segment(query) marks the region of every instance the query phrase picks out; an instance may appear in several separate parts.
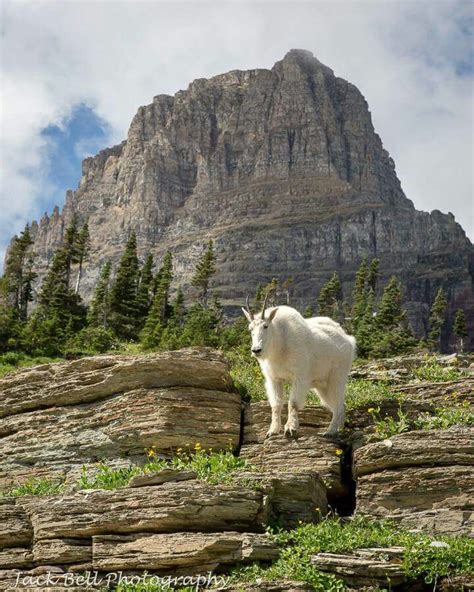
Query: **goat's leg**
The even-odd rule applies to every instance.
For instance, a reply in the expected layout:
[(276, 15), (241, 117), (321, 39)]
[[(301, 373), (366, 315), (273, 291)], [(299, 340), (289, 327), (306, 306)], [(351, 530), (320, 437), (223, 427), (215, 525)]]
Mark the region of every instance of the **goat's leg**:
[(284, 432), (285, 436), (294, 437), (296, 436), (299, 428), (299, 422), (298, 413), (304, 406), (306, 399), (307, 393), (309, 389), (309, 385), (305, 383), (296, 381), (292, 384), (290, 394), (288, 405), (288, 418), (284, 428)]
[(324, 435), (327, 437), (332, 437), (337, 435), (338, 431), (344, 427), (345, 415), (345, 395), (347, 380), (347, 374), (343, 372), (342, 374), (335, 369), (329, 378), (326, 393), (326, 402), (333, 415), (327, 431)]
[(270, 437), (279, 434), (281, 431), (281, 416), (283, 404), (283, 392), (284, 390), (282, 382), (267, 379), (265, 382), (266, 393), (272, 410), (272, 418), (270, 428), (267, 433), (266, 437)]

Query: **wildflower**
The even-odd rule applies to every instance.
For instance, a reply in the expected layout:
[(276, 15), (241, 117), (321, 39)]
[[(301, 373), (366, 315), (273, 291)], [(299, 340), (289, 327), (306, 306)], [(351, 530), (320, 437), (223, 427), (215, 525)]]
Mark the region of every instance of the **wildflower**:
[(147, 455), (148, 453), (148, 457), (152, 457), (156, 456), (156, 454), (154, 450), (153, 449), (149, 449)]
[(343, 454), (343, 450), (339, 448), (338, 448), (335, 450), (335, 454), (339, 456)]
[(201, 444), (198, 442), (197, 442), (194, 447), (196, 451), (200, 451), (202, 448)]
[(373, 414), (371, 413), (375, 413), (375, 408), (372, 407), (367, 410), (367, 412)]

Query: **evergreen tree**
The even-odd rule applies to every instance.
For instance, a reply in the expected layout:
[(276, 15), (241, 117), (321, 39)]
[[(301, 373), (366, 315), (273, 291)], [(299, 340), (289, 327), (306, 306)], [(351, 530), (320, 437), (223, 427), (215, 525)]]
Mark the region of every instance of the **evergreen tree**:
[(376, 288), (379, 275), (379, 259), (372, 259), (370, 266), (367, 273), (367, 284), (368, 288), (373, 290), (374, 294), (376, 292)]
[(32, 301), (32, 283), (37, 275), (32, 270), (33, 257), (30, 248), (34, 242), (31, 236), (29, 225), (27, 225), (19, 237), (15, 236), (12, 241), (6, 257), (2, 293), (0, 296), (2, 305), (8, 307), (13, 317), (22, 320), (26, 320), (28, 302)]
[(166, 325), (170, 315), (169, 298), (170, 288), (173, 277), (172, 260), (172, 256), (171, 252), (167, 252), (163, 260), (163, 264), (158, 273), (159, 277), (159, 281), (153, 301), (143, 329), (140, 335), (140, 339), (145, 347), (150, 348), (159, 346), (163, 331)]
[(72, 264), (74, 260), (77, 247), (77, 222), (74, 218), (66, 230), (63, 245), (57, 249), (42, 283), (38, 298), (38, 305), (22, 331), (22, 340), (24, 345), (28, 350), (40, 353), (56, 354), (60, 352), (67, 339), (82, 328), (85, 322), (86, 310), (82, 303), (80, 296), (73, 291), (69, 284)]
[(453, 330), (458, 342), (458, 349), (459, 353), (463, 353), (464, 349), (464, 341), (468, 336), (465, 314), (463, 309), (459, 309), (456, 311)]
[(215, 257), (213, 249), (213, 241), (210, 240), (204, 253), (198, 262), (196, 268), (195, 273), (190, 283), (199, 290), (199, 298), (202, 305), (207, 309), (207, 305), (210, 280), (215, 273), (216, 272)]
[(120, 261), (110, 292), (110, 326), (119, 337), (127, 339), (132, 339), (136, 337), (139, 324), (139, 314), (137, 298), (137, 294), (139, 278), (139, 263), (137, 253), (137, 244), (135, 232), (132, 232), (126, 244), (125, 249)]
[(372, 352), (373, 347), (378, 335), (374, 325), (375, 325), (374, 309), (375, 295), (373, 290), (369, 289), (366, 294), (365, 308), (364, 312), (360, 317), (357, 324), (357, 329), (354, 334), (356, 338), (358, 354), (361, 357), (368, 358)]
[(368, 294), (367, 290), (368, 272), (367, 259), (364, 257), (356, 274), (352, 294), (352, 305), (350, 313), (350, 330), (356, 335), (358, 328), (358, 323), (361, 322), (365, 314), (367, 303), (367, 298)]
[(111, 270), (111, 264), (108, 260), (103, 266), (101, 270), (98, 282), (96, 286), (88, 313), (88, 323), (92, 326), (107, 328), (110, 305), (109, 300), (109, 289)]
[(331, 278), (321, 289), (317, 300), (318, 308), (318, 316), (330, 316), (334, 321), (339, 321), (340, 317), (342, 297), (342, 289), (338, 274), (335, 271)]
[(140, 275), (139, 285), (137, 298), (139, 314), (141, 323), (143, 325), (147, 317), (153, 298), (153, 283), (154, 285), (153, 269), (154, 263), (152, 254), (148, 254), (141, 270)]
[(73, 252), (73, 258), (72, 262), (77, 263), (79, 267), (75, 287), (75, 294), (78, 294), (80, 285), (81, 277), (82, 279), (83, 263), (87, 257), (90, 249), (90, 237), (88, 225), (85, 222), (81, 229), (77, 234), (75, 245)]
[(385, 288), (382, 295), (375, 320), (372, 341), (371, 353), (377, 357), (381, 357), (400, 354), (410, 349), (416, 345), (416, 341), (410, 331), (403, 306), (402, 289), (399, 281), (394, 275)]
[(446, 319), (445, 315), (447, 306), (447, 300), (442, 287), (440, 287), (437, 293), (430, 312), (429, 324), (430, 322), (430, 329), (428, 337), (428, 343), (433, 350), (441, 350), (441, 332)]
[(303, 314), (304, 318), (312, 318), (314, 315), (314, 311), (312, 305), (308, 305), (305, 309)]

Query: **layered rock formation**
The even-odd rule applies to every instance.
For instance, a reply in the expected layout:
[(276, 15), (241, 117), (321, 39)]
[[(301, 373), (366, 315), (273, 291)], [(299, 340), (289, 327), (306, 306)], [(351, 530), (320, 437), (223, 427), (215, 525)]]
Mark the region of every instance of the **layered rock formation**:
[[(21, 589), (50, 591), (104, 589), (103, 585), (78, 585), (76, 579), (86, 572), (164, 575), (195, 575), (228, 570), (232, 566), (256, 561), (271, 562), (278, 557), (279, 547), (265, 532), (269, 524), (291, 527), (323, 519), (331, 508), (342, 514), (365, 514), (373, 518), (392, 518), (407, 528), (436, 533), (473, 535), (473, 475), (474, 431), (469, 427), (406, 432), (382, 442), (370, 441), (374, 429), (365, 405), (349, 414), (349, 437), (336, 443), (321, 437), (329, 422), (329, 412), (311, 404), (300, 413), (300, 436), (294, 440), (280, 436), (265, 441), (270, 415), (267, 403), (244, 403), (232, 385), (225, 359), (208, 349), (191, 349), (141, 356), (101, 356), (25, 369), (0, 379), (0, 492), (7, 495), (0, 498), (0, 590)], [(199, 479), (194, 471), (169, 469), (134, 476), (127, 484), (115, 489), (82, 489), (79, 480), (83, 467), (92, 472), (99, 458), (115, 469), (141, 465), (150, 446), (159, 457), (168, 458), (187, 445), (193, 447), (198, 440), (203, 448), (232, 449), (250, 462), (244, 470), (234, 472), (227, 482), (215, 485)], [(391, 548), (359, 549), (347, 554), (319, 553), (312, 558), (318, 569), (338, 575), (354, 590), (363, 590), (365, 585), (388, 585), (416, 592), (422, 583), (407, 579), (399, 561), (404, 549)], [(469, 357), (462, 360), (466, 373), (454, 382), (399, 385), (404, 365), (416, 365), (416, 358), (369, 364), (354, 371), (366, 378), (391, 376), (395, 390), (406, 395), (401, 403), (406, 413), (431, 412), (440, 402), (472, 408), (472, 379), (468, 374)], [(55, 494), (10, 496), (12, 487), (39, 477), (62, 481), (62, 490)], [(284, 591), (313, 589), (307, 583), (286, 581), (249, 583), (221, 588), (227, 590)], [(440, 590), (468, 590), (472, 581), (466, 576), (452, 584), (450, 579), (439, 580)], [(27, 584), (40, 574), (53, 574), (59, 583), (55, 587)], [(390, 412), (393, 401), (378, 402), (381, 412)]]
[(152, 104), (138, 108), (125, 142), (85, 160), (78, 189), (67, 193), (65, 206), (32, 225), (41, 276), (73, 213), (90, 222), (92, 249), (82, 283), (82, 294), (88, 300), (102, 264), (108, 259), (116, 263), (131, 229), (137, 232), (140, 253), (153, 252), (159, 260), (167, 249), (173, 250), (177, 279), (186, 286), (204, 242), (213, 237), (219, 262), (215, 285), (227, 306), (236, 305), (260, 283), (266, 283), (273, 277), (295, 279), (292, 302), (300, 307), (314, 300), (321, 286), (335, 269), (339, 271), (347, 294), (362, 256), (379, 257), (384, 280), (395, 273), (405, 281), (409, 315), (418, 333), (424, 330), (429, 306), (439, 285), (444, 285), (452, 308), (464, 307), (474, 329), (473, 247), (451, 214), (418, 212), (404, 195), (393, 162), (373, 128), (368, 106), (360, 91), (304, 50), (292, 50), (270, 70), (234, 71), (207, 79), (194, 80), (185, 91), (155, 97)]

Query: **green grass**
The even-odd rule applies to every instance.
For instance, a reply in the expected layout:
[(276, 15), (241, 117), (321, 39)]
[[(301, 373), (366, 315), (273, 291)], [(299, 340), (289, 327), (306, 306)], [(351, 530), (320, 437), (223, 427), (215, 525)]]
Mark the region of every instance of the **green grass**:
[(96, 465), (96, 469), (91, 473), (84, 465), (78, 485), (80, 489), (114, 489), (127, 486), (131, 478), (137, 475), (146, 475), (168, 468), (179, 470), (196, 471), (198, 479), (205, 481), (211, 484), (221, 484), (230, 482), (237, 471), (253, 469), (246, 459), (234, 456), (231, 451), (220, 451), (216, 452), (203, 450), (200, 444), (196, 444), (194, 451), (178, 449), (176, 454), (171, 460), (157, 459), (153, 448), (147, 451), (147, 461), (143, 466), (133, 465), (123, 468), (115, 468), (102, 461)]
[[(341, 592), (346, 590), (345, 584), (333, 575), (324, 574), (311, 565), (311, 556), (320, 552), (347, 553), (360, 548), (398, 546), (404, 546), (403, 569), (408, 578), (422, 578), (428, 583), (434, 583), (438, 577), (469, 573), (473, 570), (474, 541), (466, 537), (431, 536), (400, 530), (389, 521), (374, 521), (361, 516), (349, 521), (343, 521), (337, 518), (329, 518), (318, 524), (307, 524), (287, 532), (278, 532), (273, 536), (281, 548), (280, 558), (268, 568), (257, 564), (232, 570), (232, 579), (235, 583), (254, 581), (258, 578), (267, 580), (290, 579), (304, 581), (312, 584), (317, 592)], [(434, 539), (446, 544), (446, 546), (430, 546)]]
[(411, 372), (410, 380), (421, 381), (440, 382), (456, 380), (464, 375), (462, 369), (450, 366), (441, 365), (437, 360), (436, 355), (431, 356), (427, 356), (422, 365), (417, 368), (414, 368)]
[(382, 381), (374, 381), (362, 379), (354, 379), (350, 378), (347, 386), (346, 403), (347, 410), (351, 410), (369, 405), (374, 405), (390, 400), (399, 400), (401, 396), (393, 391), (390, 385)]
[(414, 422), (415, 429), (446, 429), (455, 426), (474, 426), (474, 413), (469, 407), (469, 402), (467, 400), (462, 404), (451, 407), (440, 407), (435, 410), (434, 414), (422, 413)]
[(54, 362), (65, 361), (61, 358), (54, 358), (43, 356), (26, 356), (28, 355), (14, 352), (7, 352), (7, 353), (0, 355), (0, 378), (18, 369)]
[(46, 478), (34, 478), (28, 480), (21, 484), (13, 486), (11, 489), (1, 494), (2, 497), (19, 497), (29, 495), (41, 496), (58, 494), (63, 492), (64, 484), (59, 481)]
[(263, 375), (255, 358), (252, 357), (247, 348), (240, 347), (224, 352), (231, 365), (230, 373), (236, 387), (239, 392), (245, 400), (252, 402), (266, 400)]

